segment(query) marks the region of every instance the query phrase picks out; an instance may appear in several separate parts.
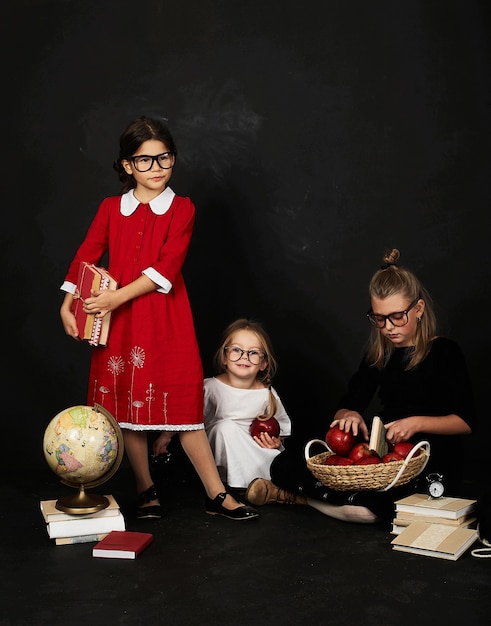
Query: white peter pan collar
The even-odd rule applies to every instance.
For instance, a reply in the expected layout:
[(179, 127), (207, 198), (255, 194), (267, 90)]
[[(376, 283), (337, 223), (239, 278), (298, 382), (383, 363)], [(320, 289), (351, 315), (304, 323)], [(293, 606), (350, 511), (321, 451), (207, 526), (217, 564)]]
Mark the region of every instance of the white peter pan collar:
[[(174, 191), (168, 186), (162, 193), (148, 203), (153, 213), (157, 215), (162, 215), (166, 213), (170, 207), (175, 196)], [(134, 195), (134, 191), (133, 189), (121, 196), (120, 211), (123, 216), (130, 216), (137, 208), (141, 203)]]

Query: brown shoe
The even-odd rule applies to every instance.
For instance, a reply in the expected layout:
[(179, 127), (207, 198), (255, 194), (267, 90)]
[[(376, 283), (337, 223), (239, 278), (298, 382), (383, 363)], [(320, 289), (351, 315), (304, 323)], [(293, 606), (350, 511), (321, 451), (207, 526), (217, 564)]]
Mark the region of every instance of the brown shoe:
[(289, 492), (276, 486), (269, 480), (261, 478), (255, 478), (249, 485), (245, 494), (245, 499), (250, 503), (256, 506), (260, 506), (270, 503), (295, 504), (302, 505), (306, 505), (307, 501), (305, 497), (301, 495)]

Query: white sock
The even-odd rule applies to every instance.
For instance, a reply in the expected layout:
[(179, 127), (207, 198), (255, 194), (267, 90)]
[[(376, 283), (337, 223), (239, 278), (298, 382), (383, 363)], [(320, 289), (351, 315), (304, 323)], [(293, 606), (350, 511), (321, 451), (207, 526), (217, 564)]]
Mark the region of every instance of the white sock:
[(308, 505), (324, 514), (339, 520), (343, 521), (369, 524), (378, 522), (379, 518), (374, 513), (364, 506), (346, 505), (336, 505), (309, 498), (307, 498)]

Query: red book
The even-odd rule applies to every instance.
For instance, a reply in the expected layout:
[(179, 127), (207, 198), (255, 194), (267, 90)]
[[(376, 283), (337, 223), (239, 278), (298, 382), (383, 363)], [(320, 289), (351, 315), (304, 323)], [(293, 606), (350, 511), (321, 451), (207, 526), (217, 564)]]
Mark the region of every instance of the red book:
[(124, 559), (135, 559), (153, 540), (153, 534), (144, 532), (128, 531), (114, 531), (109, 532), (107, 536), (96, 544), (93, 548), (92, 554), (94, 557)]
[(86, 314), (83, 310), (83, 303), (85, 299), (91, 296), (91, 290), (117, 289), (117, 282), (105, 269), (83, 261), (80, 265), (75, 295), (73, 311), (76, 319), (80, 338), (87, 340), (90, 345), (107, 345), (107, 341), (109, 332), (111, 317), (111, 313), (107, 313), (103, 318), (97, 318), (92, 314)]

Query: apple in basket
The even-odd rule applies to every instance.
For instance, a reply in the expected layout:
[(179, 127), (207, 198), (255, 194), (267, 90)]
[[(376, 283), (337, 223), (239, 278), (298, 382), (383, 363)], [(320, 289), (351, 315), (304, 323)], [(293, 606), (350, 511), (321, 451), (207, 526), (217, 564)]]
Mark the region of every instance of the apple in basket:
[(388, 452), (382, 457), (382, 462), (384, 463), (388, 463), (394, 461), (400, 461), (404, 460), (404, 457), (393, 450), (392, 450)]
[(325, 437), (325, 441), (331, 451), (340, 456), (347, 456), (356, 442), (357, 438), (351, 431), (347, 432), (335, 426), (328, 430)]
[(364, 456), (354, 463), (354, 465), (364, 465), (377, 464), (381, 464), (382, 460), (377, 455), (373, 454), (368, 456)]
[[(405, 459), (410, 453), (414, 446), (415, 445), (408, 441), (401, 441), (393, 446), (393, 451), (401, 455)], [(418, 456), (420, 450), (418, 450), (414, 456)]]
[(369, 447), (368, 442), (359, 442), (354, 445), (349, 454), (349, 458), (356, 464), (365, 457), (369, 457), (376, 456)]
[(324, 463), (325, 465), (334, 466), (346, 466), (353, 465), (353, 461), (347, 457), (342, 456), (335, 454), (326, 457)]
[(280, 431), (280, 427), (279, 423), (275, 417), (259, 416), (252, 421), (250, 428), (250, 432), (251, 436), (255, 437), (259, 437), (261, 432), (265, 432), (272, 437), (279, 437)]

